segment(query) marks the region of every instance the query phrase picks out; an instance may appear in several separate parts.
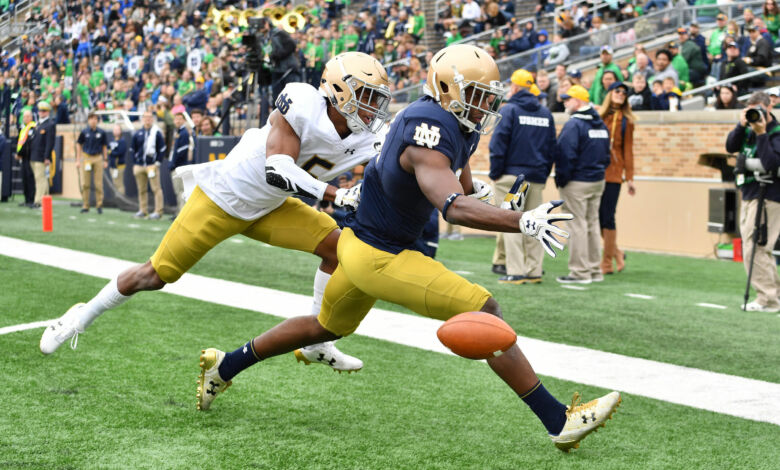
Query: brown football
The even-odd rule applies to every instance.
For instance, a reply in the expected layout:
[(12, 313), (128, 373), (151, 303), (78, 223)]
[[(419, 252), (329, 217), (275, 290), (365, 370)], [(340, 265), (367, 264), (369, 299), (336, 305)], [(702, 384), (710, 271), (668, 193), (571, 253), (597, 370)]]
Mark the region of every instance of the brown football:
[(465, 312), (451, 318), (441, 325), (437, 332), (438, 339), (454, 353), (460, 356), (471, 359), (486, 359), (497, 356), (506, 351), (514, 345), (517, 339), (516, 332), (505, 322), (496, 316), (482, 312)]

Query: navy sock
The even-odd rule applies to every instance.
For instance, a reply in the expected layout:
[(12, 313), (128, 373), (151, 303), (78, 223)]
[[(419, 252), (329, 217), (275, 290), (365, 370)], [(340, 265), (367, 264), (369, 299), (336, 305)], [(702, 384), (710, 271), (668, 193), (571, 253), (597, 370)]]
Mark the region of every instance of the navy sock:
[(249, 342), (232, 352), (226, 353), (225, 357), (220, 365), (218, 369), (219, 374), (222, 379), (227, 382), (243, 370), (259, 362), (259, 358), (255, 354), (252, 344), (252, 339)]
[(517, 394), (526, 403), (542, 422), (548, 432), (553, 435), (558, 435), (562, 430), (567, 418), (565, 413), (567, 408), (548, 392), (539, 380), (530, 390), (523, 394)]

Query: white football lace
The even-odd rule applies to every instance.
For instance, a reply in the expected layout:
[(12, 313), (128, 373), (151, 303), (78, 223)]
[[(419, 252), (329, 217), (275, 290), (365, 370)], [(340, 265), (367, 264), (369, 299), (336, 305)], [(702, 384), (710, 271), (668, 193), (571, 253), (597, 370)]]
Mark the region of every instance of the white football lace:
[(72, 350), (75, 350), (77, 348), (78, 340), (79, 333), (77, 329), (76, 329), (73, 336), (71, 338), (70, 346)]

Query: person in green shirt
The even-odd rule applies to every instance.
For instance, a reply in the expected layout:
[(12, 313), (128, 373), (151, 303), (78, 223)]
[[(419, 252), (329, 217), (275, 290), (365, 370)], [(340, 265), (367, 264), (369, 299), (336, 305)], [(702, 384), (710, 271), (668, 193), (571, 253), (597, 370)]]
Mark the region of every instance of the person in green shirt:
[(445, 46), (449, 46), (454, 43), (463, 39), (463, 37), (458, 29), (457, 25), (454, 24), (450, 26), (450, 33), (449, 37), (447, 37), (445, 42)]
[(346, 33), (342, 36), (344, 43), (344, 49), (347, 51), (356, 51), (359, 41), (360, 37), (358, 33), (357, 29), (354, 25), (350, 24), (346, 29)]
[(676, 71), (678, 76), (678, 87), (682, 92), (693, 88), (690, 82), (689, 67), (686, 60), (679, 52), (679, 45), (676, 41), (672, 41), (668, 45), (669, 50), (673, 56), (671, 64)]
[(192, 78), (192, 72), (189, 70), (185, 70), (182, 76), (182, 79), (178, 82), (177, 87), (177, 91), (179, 95), (183, 96), (195, 90), (195, 84)]
[(413, 24), (412, 31), (410, 32), (416, 43), (418, 44), (424, 33), (426, 22), (424, 13), (420, 7), (414, 9)]
[(306, 59), (306, 71), (309, 83), (316, 88), (319, 88), (323, 67), (324, 50), (321, 42), (321, 38), (313, 33), (304, 51), (304, 56)]
[(716, 21), (716, 27), (712, 32), (707, 42), (707, 53), (711, 62), (716, 61), (720, 61), (721, 57), (721, 52), (723, 39), (725, 38), (727, 26), (726, 23), (728, 18), (723, 14), (717, 14)]
[(598, 68), (589, 91), (590, 101), (595, 105), (601, 105), (606, 94), (606, 90), (602, 87), (602, 77), (604, 72), (608, 70), (614, 72), (619, 82), (625, 79), (624, 78), (620, 69), (612, 60), (613, 56), (613, 51), (611, 47), (607, 45), (601, 47), (601, 54), (600, 52), (601, 63)]
[(766, 0), (763, 7), (763, 18), (766, 27), (772, 37), (773, 41), (777, 42), (780, 28), (780, 10), (778, 7), (776, 0)]

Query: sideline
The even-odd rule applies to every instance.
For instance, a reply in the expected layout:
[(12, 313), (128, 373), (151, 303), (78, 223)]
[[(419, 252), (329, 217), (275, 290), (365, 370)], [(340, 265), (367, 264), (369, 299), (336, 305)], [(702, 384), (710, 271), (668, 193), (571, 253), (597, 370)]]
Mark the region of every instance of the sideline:
[[(780, 395), (779, 384), (605, 352), (518, 336), (518, 342), (538, 374), (623, 392), (752, 420), (766, 422), (780, 426), (780, 414), (772, 412)], [(185, 274), (177, 283), (166, 285), (164, 292), (209, 302), (287, 318), (310, 311), (311, 297), (192, 274)], [(135, 263), (103, 256), (0, 236), (0, 254), (27, 261), (109, 280)], [(436, 331), (442, 321), (374, 308), (358, 329), (356, 334), (430, 351), (453, 354), (437, 340)], [(42, 328), (49, 322), (39, 322)]]

